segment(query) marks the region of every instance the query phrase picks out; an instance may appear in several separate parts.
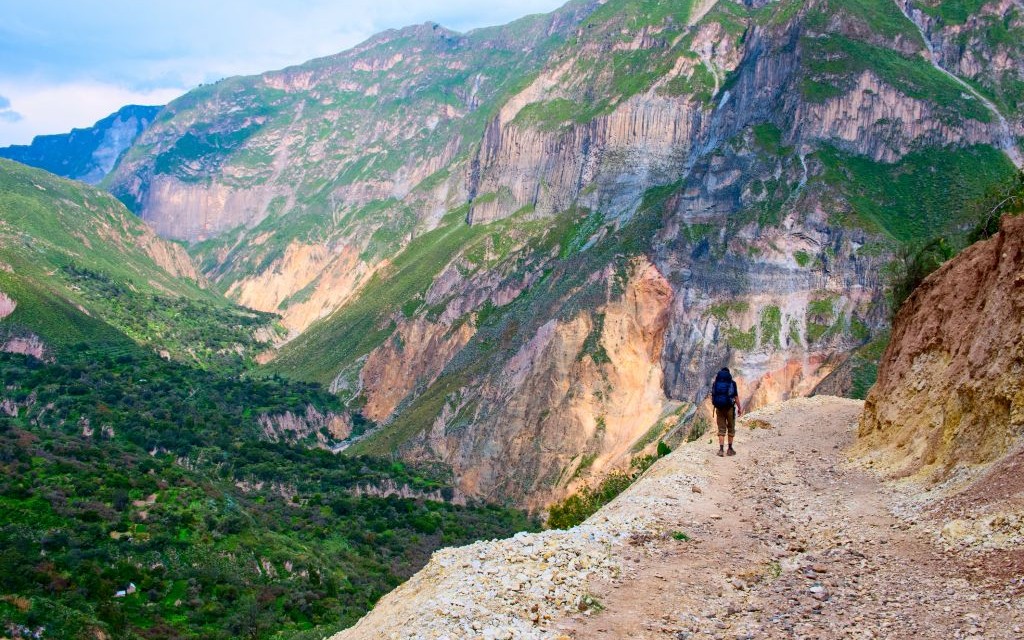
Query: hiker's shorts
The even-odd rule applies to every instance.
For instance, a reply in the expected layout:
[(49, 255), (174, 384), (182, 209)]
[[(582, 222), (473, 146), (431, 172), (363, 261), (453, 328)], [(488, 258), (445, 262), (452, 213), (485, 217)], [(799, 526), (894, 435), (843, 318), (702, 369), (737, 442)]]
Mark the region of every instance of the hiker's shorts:
[(723, 437), (727, 435), (731, 437), (735, 437), (735, 406), (724, 409), (715, 409), (718, 431), (718, 436)]

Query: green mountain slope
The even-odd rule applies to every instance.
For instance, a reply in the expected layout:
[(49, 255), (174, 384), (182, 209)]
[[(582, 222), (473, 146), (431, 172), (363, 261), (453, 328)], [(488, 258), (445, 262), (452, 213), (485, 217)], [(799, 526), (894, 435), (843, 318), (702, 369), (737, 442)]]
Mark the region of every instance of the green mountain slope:
[(383, 33), (347, 52), (256, 77), (233, 78), (197, 90), (172, 103), (132, 148), (107, 182), (110, 189), (165, 236), (197, 242), (191, 248), (206, 273), (236, 300), (252, 308), (283, 313), (285, 326), (299, 332), (367, 281), (376, 265), (393, 255), (410, 237), (435, 226), (444, 213), (465, 200), (465, 185), (453, 166), (464, 166), (497, 107), (524, 86), (595, 1), (575, 1), (552, 15), (528, 17), (504, 27), (457, 34), (432, 23)]
[(230, 638), (269, 634), (284, 638), (315, 629), (323, 635), (352, 624), (381, 596), (422, 566), (436, 547), (509, 534), (534, 526), (521, 512), (483, 505), (458, 506), (442, 500), (453, 493), (444, 471), (379, 459), (344, 457), (305, 444), (322, 435), (311, 422), (308, 434), (289, 432), (285, 426), (341, 410), (334, 398), (311, 386), (271, 380), (256, 382), (193, 369), (147, 353), (86, 347), (63, 353), (57, 363), (44, 363), (30, 356), (0, 354), (3, 416), (0, 422), (0, 571), (5, 576), (0, 601), (0, 621), (12, 637), (125, 637)]
[[(822, 2), (772, 3), (756, 10), (721, 1), (700, 15), (690, 5), (611, 1), (589, 16), (565, 46), (554, 50), (541, 73), (492, 119), (471, 164), (469, 212), (456, 207), (434, 230), (417, 236), (364, 285), (358, 297), (287, 344), (270, 367), (274, 372), (331, 385), (347, 401), (384, 425), (351, 450), (442, 459), (463, 472), (466, 486), (493, 496), (513, 495), (530, 502), (589, 473), (587, 462), (612, 455), (609, 440), (648, 438), (674, 400), (699, 400), (709, 373), (726, 361), (741, 371), (754, 403), (791, 394), (819, 376), (800, 354), (836, 359), (886, 328), (882, 269), (898, 247), (938, 235), (961, 236), (976, 222), (985, 195), (1014, 176), (1014, 166), (999, 149), (999, 116), (928, 61), (919, 29), (890, 1)], [(640, 280), (636, 260), (652, 262), (688, 307), (671, 312), (662, 343), (653, 342), (664, 395), (649, 411), (608, 427), (609, 415), (633, 410), (612, 395), (639, 364), (613, 343), (630, 338), (607, 326), (609, 310), (636, 295), (629, 285)], [(529, 354), (533, 375), (567, 385), (568, 393), (533, 386), (512, 369)], [(565, 353), (540, 345), (553, 322)], [(549, 454), (516, 440), (529, 432)], [(384, 365), (402, 370), (403, 382), (388, 378)]]
[[(82, 342), (109, 342), (119, 349), (126, 339), (178, 359), (206, 364), (225, 363), (248, 358), (270, 339), (273, 316), (238, 308), (215, 293), (196, 271), (188, 254), (179, 246), (157, 237), (147, 226), (107, 193), (8, 160), (0, 160), (0, 289), (15, 305), (11, 314), (0, 321), (0, 331), (9, 336), (37, 335), (43, 344), (60, 350)], [(261, 327), (266, 337), (255, 338)]]

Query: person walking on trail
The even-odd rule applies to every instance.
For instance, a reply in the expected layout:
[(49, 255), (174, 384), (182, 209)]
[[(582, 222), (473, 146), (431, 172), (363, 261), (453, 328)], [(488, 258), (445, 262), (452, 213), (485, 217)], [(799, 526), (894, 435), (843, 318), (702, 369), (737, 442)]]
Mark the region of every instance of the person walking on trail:
[[(717, 374), (712, 387), (712, 401), (718, 429), (719, 449), (717, 456), (735, 455), (736, 453), (733, 447), (736, 419), (743, 412), (738, 398), (738, 389), (728, 367), (723, 367)], [(728, 449), (725, 451), (725, 441), (728, 435)]]

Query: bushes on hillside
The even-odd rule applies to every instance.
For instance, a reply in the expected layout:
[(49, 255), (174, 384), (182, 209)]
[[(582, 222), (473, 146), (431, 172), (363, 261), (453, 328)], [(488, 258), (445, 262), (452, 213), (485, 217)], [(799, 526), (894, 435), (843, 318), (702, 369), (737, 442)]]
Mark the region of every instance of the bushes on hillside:
[(597, 487), (587, 487), (550, 507), (547, 527), (553, 529), (566, 529), (580, 524), (603, 506), (610, 502), (627, 488), (649, 468), (659, 458), (670, 453), (671, 449), (663, 442), (659, 442), (656, 455), (639, 456), (633, 459), (629, 470), (625, 472), (619, 471), (611, 473)]

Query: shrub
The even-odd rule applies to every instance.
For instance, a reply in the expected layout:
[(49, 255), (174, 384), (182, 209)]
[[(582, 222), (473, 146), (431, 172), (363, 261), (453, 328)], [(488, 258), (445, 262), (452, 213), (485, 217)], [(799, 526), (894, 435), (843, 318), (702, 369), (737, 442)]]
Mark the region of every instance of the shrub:
[(631, 461), (629, 472), (612, 472), (597, 487), (586, 487), (579, 492), (568, 497), (564, 500), (551, 506), (547, 524), (550, 529), (567, 529), (579, 524), (623, 492), (658, 459), (671, 451), (665, 443), (659, 442), (657, 455), (638, 456)]
[(1001, 188), (990, 192), (985, 199), (982, 209), (983, 218), (967, 237), (967, 242), (972, 243), (991, 237), (999, 230), (999, 221), (1004, 214), (1010, 211), (1024, 211), (1024, 170), (1018, 172), (1014, 179)]
[(909, 246), (901, 248), (890, 272), (888, 295), (891, 311), (894, 317), (902, 305), (926, 277), (955, 255), (956, 251), (944, 238), (938, 237), (920, 246)]
[(708, 422), (702, 418), (697, 418), (692, 424), (686, 439), (689, 442), (693, 442), (701, 438), (708, 429)]

